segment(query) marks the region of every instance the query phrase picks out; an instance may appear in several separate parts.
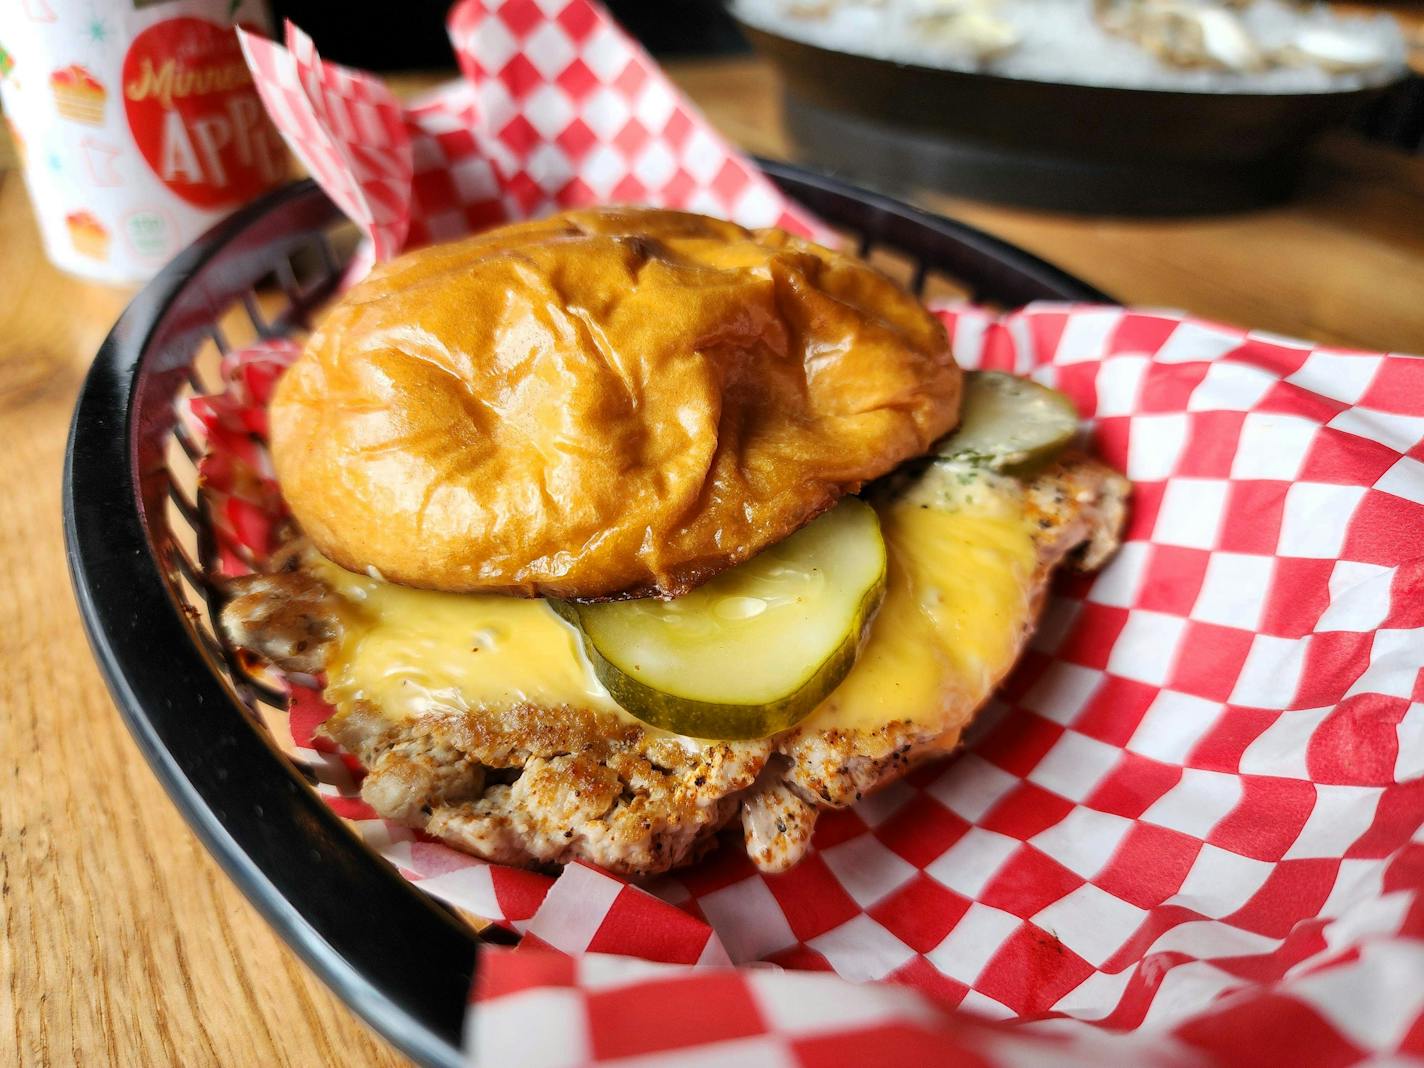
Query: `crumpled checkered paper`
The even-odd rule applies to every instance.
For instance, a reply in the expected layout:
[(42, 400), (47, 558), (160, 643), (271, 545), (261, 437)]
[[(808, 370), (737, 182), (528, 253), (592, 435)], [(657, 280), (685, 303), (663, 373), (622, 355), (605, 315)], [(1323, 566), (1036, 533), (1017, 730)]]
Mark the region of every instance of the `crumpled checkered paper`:
[[(1124, 548), (1100, 576), (1059, 579), (1031, 647), (960, 753), (820, 822), (812, 856), (787, 875), (761, 876), (736, 847), (643, 889), (581, 864), (554, 878), (484, 863), (376, 818), (358, 797), (361, 767), (313, 734), (330, 710), (305, 679), (291, 681), (291, 755), (311, 767), (327, 800), (409, 879), (459, 909), (522, 935), (520, 948), (485, 952), (470, 1019), (469, 1054), (479, 1064), (772, 1064), (1334, 1064), (1424, 1058), (1424, 557), (1424, 361), (1322, 348), (1171, 315), (1101, 307), (1040, 305), (1000, 319), (973, 307), (943, 311), (960, 363), (1026, 372), (1069, 393), (1086, 419), (1097, 450), (1137, 483)], [(245, 43), (269, 108), (324, 187), (367, 230), (375, 256), (566, 204), (635, 199), (820, 233), (680, 100), (646, 57), (588, 0), (465, 0), (451, 18), (467, 81), (404, 111), (374, 78), (321, 63), (304, 37), (289, 30), (289, 52), (251, 38)], [(190, 416), (208, 448), (202, 471), (227, 574), (271, 550), (284, 509), (261, 443), (269, 391), (298, 345), (274, 340), (227, 357), (221, 391), (195, 400)]]
[(752, 227), (774, 225), (806, 236), (828, 236), (813, 216), (787, 201), (747, 158), (726, 143), (641, 48), (593, 0), (464, 0), (452, 9), (448, 28), (464, 78), (411, 107), (402, 107), (382, 81), (367, 73), (321, 61), (310, 38), (288, 22), (285, 48), (253, 34), (238, 31), (260, 97), (294, 153), (344, 212), (366, 232), (376, 261), (437, 241), (453, 239), (497, 223), (595, 203), (637, 203), (710, 213)]
[[(1123, 549), (1099, 576), (1059, 579), (1025, 658), (979, 721), (964, 751), (819, 822), (813, 855), (781, 877), (756, 873), (736, 844), (643, 890), (584, 864), (553, 878), (481, 862), (377, 818), (357, 797), (360, 769), (312, 733), (330, 711), (313, 689), (292, 689), (293, 756), (315, 769), (328, 800), (390, 861), (432, 895), (524, 935), (519, 949), (486, 952), (471, 1017), (471, 1055), (478, 1064), (621, 1063), (645, 1055), (693, 1064), (845, 1065), (866, 1063), (1089, 1064), (1342, 1064), (1424, 1055), (1424, 680), (1424, 359), (1313, 347), (1178, 316), (1102, 307), (1039, 305), (1001, 319), (968, 307), (944, 312), (960, 363), (1028, 373), (1072, 396), (1101, 455), (1135, 479), (1134, 508)], [(194, 413), (210, 449), (203, 472), (230, 571), (268, 550), (281, 502), (258, 443), (269, 389), (298, 346), (278, 341), (228, 357), (222, 393), (198, 400)]]

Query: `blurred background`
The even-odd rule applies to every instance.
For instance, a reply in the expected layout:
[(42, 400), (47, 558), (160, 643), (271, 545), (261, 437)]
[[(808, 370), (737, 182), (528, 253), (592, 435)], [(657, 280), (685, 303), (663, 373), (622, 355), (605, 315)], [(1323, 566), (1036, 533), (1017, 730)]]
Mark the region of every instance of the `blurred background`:
[[(1302, 159), (1320, 132), (1348, 126), (1362, 137), (1414, 154), (1424, 145), (1424, 81), (1415, 73), (1424, 69), (1424, 1), (1308, 5), (1274, 0), (671, 0), (655, 3), (622, 0), (608, 7), (657, 57), (673, 60), (758, 54), (778, 78), (779, 115), (789, 152), (828, 170), (900, 194), (919, 189), (1039, 208), (1093, 214), (1162, 216), (1239, 210), (1282, 201), (1298, 188), (1305, 175)], [(376, 3), (332, 5), (313, 0), (274, 0), (273, 13), (306, 27), (330, 57), (371, 70), (396, 71), (450, 67), (443, 26), (446, 2), (413, 0), (394, 21)]]
[[(1069, 269), (1122, 301), (1173, 307), (1314, 339), (1424, 351), (1424, 317), (1417, 309), (1424, 276), (1424, 0), (1307, 4), (1275, 0), (614, 0), (608, 5), (724, 133), (751, 152), (802, 163), (981, 226)], [(273, 13), (307, 28), (328, 57), (388, 74), (411, 92), (452, 68), (441, 0), (407, 0), (396, 20), (382, 4), (274, 0)]]
[[(1324, 340), (1424, 348), (1413, 305), (1424, 277), (1424, 0), (1303, 4), (1287, 0), (608, 0), (608, 6), (722, 132), (751, 153), (786, 158), (982, 226), (1072, 271), (1124, 302), (1166, 305)], [(403, 96), (415, 96), (456, 75), (445, 29), (449, 0), (353, 0), (168, 0), (135, 6), (140, 15), (210, 7), (252, 21), (289, 19), (310, 34), (325, 58), (383, 73)], [(83, 275), (121, 280), (94, 268), (95, 254), (147, 246), (152, 254), (124, 277), (148, 274), (219, 215), (178, 208), (168, 235), (162, 218), (126, 218), (126, 234), (70, 203), (41, 215), (52, 260)], [(88, 50), (134, 18), (88, 0), (17, 0), (0, 23), (0, 71), (8, 103), (37, 80), (5, 48), (23, 23), (73, 10)], [(48, 143), (29, 146), (28, 166), (91, 179), (107, 164), (75, 141), (73, 161), (59, 161)], [(26, 159), (23, 115), (13, 114), (0, 150), (13, 171)], [(74, 118), (93, 106), (82, 84), (63, 86)], [(37, 205), (48, 194), (49, 175), (30, 186)], [(272, 183), (253, 179), (249, 198)]]
[[(288, 18), (307, 29), (333, 60), (369, 69), (396, 70), (453, 66), (443, 23), (451, 0), (409, 0), (401, 5), (401, 19), (389, 20), (389, 4), (374, 0), (337, 4), (315, 0), (273, 0), (272, 9), (278, 20)], [(722, 0), (623, 0), (606, 4), (623, 26), (635, 34), (650, 51), (659, 56), (722, 54), (747, 50), (748, 46)]]

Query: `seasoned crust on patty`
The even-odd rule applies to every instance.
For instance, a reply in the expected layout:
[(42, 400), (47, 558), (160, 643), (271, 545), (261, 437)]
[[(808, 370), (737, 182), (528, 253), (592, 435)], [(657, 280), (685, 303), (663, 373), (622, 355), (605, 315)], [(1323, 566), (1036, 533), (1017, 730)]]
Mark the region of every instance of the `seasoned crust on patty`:
[[(893, 720), (872, 731), (815, 728), (813, 719), (779, 737), (778, 750), (789, 758), (787, 781), (809, 799), (823, 806), (846, 807), (890, 779), (897, 778), (920, 760), (953, 749), (978, 706), (963, 709), (959, 720), (942, 719), (929, 727)], [(1029, 588), (1032, 607), (1018, 640), (1018, 651), (1032, 634), (1053, 570), (1075, 549), (1081, 553), (1077, 566), (1087, 571), (1098, 567), (1115, 548), (1125, 516), (1128, 483), (1125, 478), (1098, 462), (1077, 455), (1065, 458), (1028, 484), (1024, 508), (1038, 556)]]
[(330, 589), (318, 579), (299, 570), (285, 569), (274, 573), (249, 575), (232, 583), (232, 598), (225, 608), (222, 619), (228, 638), (235, 645), (291, 671), (315, 674), (324, 668), (331, 643), (340, 637), (341, 629)]
[(761, 870), (772, 873), (788, 870), (800, 859), (811, 839), (820, 809), (785, 780), (785, 760), (778, 757), (743, 799), (741, 809), (744, 844), (749, 857)]
[[(978, 705), (961, 709), (959, 719), (943, 719), (930, 726), (892, 720), (874, 730), (818, 729), (804, 724), (778, 737), (777, 751), (787, 759), (784, 780), (758, 783), (758, 791), (785, 788), (817, 807), (845, 808), (926, 760), (953, 751), (977, 710)], [(1019, 638), (1014, 663), (1036, 624), (1053, 570), (1076, 552), (1075, 567), (1094, 571), (1116, 549), (1125, 518), (1129, 484), (1124, 477), (1096, 460), (1070, 453), (1026, 485), (1025, 508), (1037, 554), (1036, 569), (1029, 586), (1032, 608)], [(810, 843), (810, 829), (799, 826), (753, 860), (765, 870), (784, 870), (797, 863)], [(750, 800), (744, 808), (743, 822), (750, 846), (752, 835), (748, 814), (756, 811)], [(982, 697), (986, 699), (1001, 680), (996, 678)]]
[[(740, 742), (704, 742), (670, 736), (607, 713), (577, 708), (520, 707), (432, 713), (396, 723), (360, 702), (332, 717), (322, 730), (368, 768), (361, 795), (382, 816), (426, 831), (465, 851), (502, 863), (539, 866), (583, 859), (630, 876), (654, 875), (694, 860), (738, 811), (751, 860), (765, 871), (784, 871), (805, 855), (820, 807), (846, 807), (922, 761), (953, 750), (977, 705), (954, 708), (929, 725), (894, 720), (871, 730), (816, 728), (814, 718), (772, 739)], [(1076, 551), (1079, 566), (1096, 568), (1117, 545), (1129, 486), (1122, 476), (1090, 458), (1070, 453), (1026, 484), (1024, 500), (1037, 558), (1029, 589), (1033, 610), (1017, 644), (1026, 641), (1054, 568)], [(303, 571), (233, 580), (234, 598), (222, 614), (223, 624), (233, 641), (298, 671), (322, 664), (336, 632), (302, 651), (300, 669), (289, 655), (321, 612), (321, 596)], [(291, 633), (270, 633), (279, 620), (291, 627)], [(286, 596), (287, 611), (264, 602)]]
[(361, 794), (383, 817), (419, 827), (455, 846), (497, 862), (521, 865), (564, 864), (580, 858), (629, 875), (650, 874), (689, 862), (736, 810), (736, 796), (755, 780), (772, 748), (769, 740), (690, 744), (587, 709), (520, 706), (492, 712), (424, 716), (394, 725), (369, 706), (361, 703), (335, 715), (322, 728), (325, 734), (354, 755), (369, 769)]

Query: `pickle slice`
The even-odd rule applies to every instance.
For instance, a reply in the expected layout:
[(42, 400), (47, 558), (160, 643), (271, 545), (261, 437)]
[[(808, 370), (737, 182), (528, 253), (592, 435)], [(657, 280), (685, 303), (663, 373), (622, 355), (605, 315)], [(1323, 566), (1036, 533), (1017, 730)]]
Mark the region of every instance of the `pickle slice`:
[(1002, 372), (982, 371), (967, 373), (959, 427), (941, 443), (937, 453), (941, 458), (961, 462), (986, 464), (994, 469), (1010, 473), (1026, 472), (1048, 461), (1070, 443), (1078, 429), (1078, 414), (1071, 401), (1061, 393), (1034, 381)]
[(589, 604), (551, 602), (555, 610), (579, 630), (594, 670), (619, 705), (647, 724), (686, 736), (714, 739), (763, 738), (791, 727), (813, 710), (848, 673), (885, 590), (886, 554), (876, 511), (859, 499), (848, 498), (788, 538), (671, 602), (645, 599)]

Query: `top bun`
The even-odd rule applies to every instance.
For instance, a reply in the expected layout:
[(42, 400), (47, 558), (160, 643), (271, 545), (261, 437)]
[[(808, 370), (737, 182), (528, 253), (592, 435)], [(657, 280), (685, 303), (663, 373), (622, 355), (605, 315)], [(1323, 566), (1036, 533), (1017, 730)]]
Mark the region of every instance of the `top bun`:
[(322, 552), (346, 568), (420, 588), (579, 598), (676, 596), (787, 536), (847, 493), (923, 451), (956, 422), (961, 382), (942, 324), (905, 291), (865, 263), (776, 230), (755, 231), (690, 213), (621, 208), (572, 211), (410, 253), (379, 268), (336, 303), (277, 388), (271, 407), (271, 440), (278, 478), (296, 519)]

